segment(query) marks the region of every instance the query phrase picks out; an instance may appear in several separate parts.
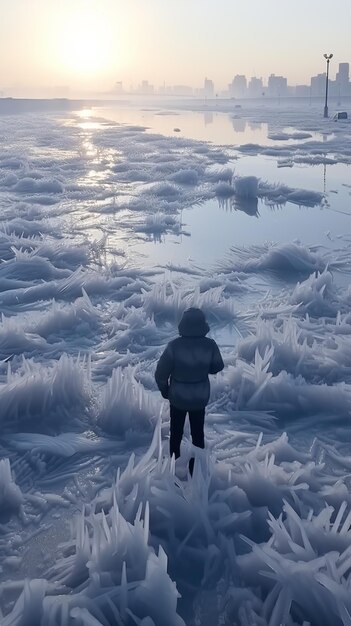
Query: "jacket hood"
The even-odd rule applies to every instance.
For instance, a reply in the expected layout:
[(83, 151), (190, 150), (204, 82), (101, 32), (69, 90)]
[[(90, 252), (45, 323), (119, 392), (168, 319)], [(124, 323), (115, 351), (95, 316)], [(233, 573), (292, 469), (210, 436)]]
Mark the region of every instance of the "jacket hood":
[(209, 326), (206, 321), (204, 313), (200, 309), (196, 308), (189, 308), (184, 312), (181, 320), (178, 326), (179, 333), (181, 336), (192, 337), (201, 337), (206, 335), (210, 330)]

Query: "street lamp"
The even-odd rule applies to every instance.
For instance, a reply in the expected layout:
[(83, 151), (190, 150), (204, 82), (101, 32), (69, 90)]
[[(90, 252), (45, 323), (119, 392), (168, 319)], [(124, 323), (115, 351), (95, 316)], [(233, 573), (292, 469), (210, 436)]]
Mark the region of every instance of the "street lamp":
[(330, 61), (333, 56), (333, 54), (324, 54), (324, 59), (325, 57), (327, 65), (326, 80), (325, 103), (324, 110), (324, 118), (328, 118), (328, 93), (329, 73), (329, 65)]

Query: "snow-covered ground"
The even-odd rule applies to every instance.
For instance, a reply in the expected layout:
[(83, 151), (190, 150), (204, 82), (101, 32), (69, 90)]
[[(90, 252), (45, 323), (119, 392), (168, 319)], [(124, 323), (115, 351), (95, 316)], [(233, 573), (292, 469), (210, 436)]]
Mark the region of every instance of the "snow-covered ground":
[[(76, 114), (28, 114), (0, 117), (0, 513), (0, 626), (146, 626), (285, 625), (341, 626), (351, 624), (351, 499), (350, 494), (351, 336), (350, 239), (351, 193), (351, 123), (324, 120), (317, 105), (288, 108), (282, 104), (236, 108), (231, 102), (198, 105), (171, 103), (169, 108), (81, 111)], [(225, 359), (225, 370), (212, 379), (212, 394), (207, 411), (205, 451), (195, 450), (197, 460), (192, 480), (185, 473), (192, 451), (187, 430), (177, 466), (168, 458), (168, 410), (154, 383), (155, 364), (166, 343), (176, 335), (176, 325), (184, 309), (194, 305), (203, 308)], [(225, 141), (227, 124), (234, 132)]]

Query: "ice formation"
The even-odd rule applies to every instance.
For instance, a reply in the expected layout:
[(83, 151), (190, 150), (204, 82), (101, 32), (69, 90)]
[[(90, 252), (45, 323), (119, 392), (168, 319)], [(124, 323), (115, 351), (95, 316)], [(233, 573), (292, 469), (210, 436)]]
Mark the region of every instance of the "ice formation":
[(3, 458), (0, 462), (0, 518), (5, 518), (14, 512), (18, 512), (19, 508), (23, 501), (23, 497), (20, 489), (16, 484), (12, 477), (10, 463), (8, 458)]
[[(164, 137), (141, 126), (97, 122), (95, 129), (80, 129), (75, 116), (25, 115), (0, 119), (0, 131), (9, 138), (0, 155), (0, 308), (0, 618), (1, 626), (169, 626), (229, 624), (268, 626), (344, 626), (350, 624), (351, 538), (350, 468), (351, 352), (350, 239), (332, 232), (318, 246), (303, 233), (277, 241), (240, 241), (234, 228), (230, 249), (221, 249), (213, 265), (189, 258), (152, 261), (144, 255), (142, 245), (155, 246), (169, 236), (178, 243), (186, 231), (185, 209), (195, 205), (201, 209), (205, 200), (219, 217), (224, 208), (244, 211), (246, 221), (263, 211), (300, 209), (296, 205), (328, 212), (331, 228), (333, 203), (326, 191), (293, 187), (288, 175), (266, 181), (257, 171), (241, 172), (241, 154), (298, 169), (299, 164), (328, 165), (350, 164), (348, 128), (327, 126), (328, 140), (324, 141), (314, 114), (282, 109), (278, 111), (246, 110), (247, 122), (270, 121), (267, 143), (225, 147), (176, 136)], [(179, 461), (168, 459), (168, 412), (153, 379), (156, 360), (172, 337), (183, 310), (191, 305), (203, 308), (224, 355), (225, 370), (213, 378), (206, 425), (206, 451), (192, 448), (187, 427)], [(187, 463), (195, 455), (194, 477), (187, 476)], [(233, 105), (216, 102), (219, 110)]]

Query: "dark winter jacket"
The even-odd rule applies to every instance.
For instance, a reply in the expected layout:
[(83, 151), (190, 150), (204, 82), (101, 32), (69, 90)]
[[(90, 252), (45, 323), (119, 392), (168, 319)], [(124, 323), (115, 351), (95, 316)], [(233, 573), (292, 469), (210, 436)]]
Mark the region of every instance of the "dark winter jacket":
[(193, 307), (184, 312), (182, 319), (178, 327), (180, 336), (169, 343), (158, 361), (155, 376), (156, 382), (163, 397), (168, 399), (173, 406), (185, 410), (198, 410), (203, 408), (207, 405), (210, 394), (210, 386), (208, 374), (215, 374), (223, 369), (224, 365), (219, 349), (215, 341), (206, 337), (209, 327), (201, 310)]

